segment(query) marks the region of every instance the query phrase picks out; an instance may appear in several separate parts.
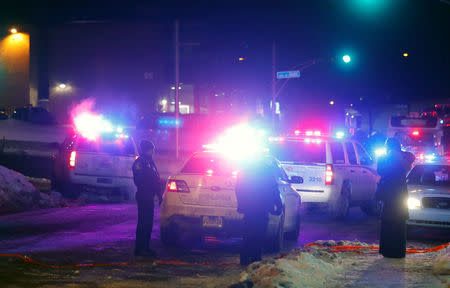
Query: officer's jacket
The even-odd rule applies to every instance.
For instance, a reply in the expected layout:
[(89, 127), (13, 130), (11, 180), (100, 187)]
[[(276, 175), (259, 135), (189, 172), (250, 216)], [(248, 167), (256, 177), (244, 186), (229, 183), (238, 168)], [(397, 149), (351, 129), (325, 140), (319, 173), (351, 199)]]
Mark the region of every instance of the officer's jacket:
[(134, 162), (132, 169), (134, 178), (134, 182), (138, 189), (138, 193), (144, 191), (151, 191), (151, 193), (159, 195), (161, 190), (160, 177), (159, 173), (153, 160), (151, 157), (141, 156)]
[(408, 193), (406, 183), (406, 173), (409, 171), (414, 160), (414, 157), (411, 153), (398, 151), (394, 151), (379, 160), (377, 170), (381, 178), (378, 185), (377, 196), (378, 200), (383, 201), (382, 219), (403, 221), (409, 218), (407, 205)]
[(269, 169), (259, 169), (259, 171), (243, 171), (240, 175), (237, 181), (235, 190), (238, 204), (238, 212), (247, 215), (252, 215), (256, 216), (259, 215), (264, 216), (274, 212), (274, 206), (281, 210), (282, 204), (276, 179)]

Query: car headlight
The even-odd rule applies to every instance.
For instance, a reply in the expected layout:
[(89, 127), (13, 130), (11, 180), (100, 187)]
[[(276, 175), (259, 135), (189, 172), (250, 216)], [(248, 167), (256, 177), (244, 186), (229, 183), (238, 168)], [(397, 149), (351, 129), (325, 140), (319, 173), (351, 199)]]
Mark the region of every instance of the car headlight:
[(409, 198), (408, 199), (408, 208), (411, 209), (420, 209), (421, 207), (421, 202), (420, 200), (416, 198), (411, 197)]

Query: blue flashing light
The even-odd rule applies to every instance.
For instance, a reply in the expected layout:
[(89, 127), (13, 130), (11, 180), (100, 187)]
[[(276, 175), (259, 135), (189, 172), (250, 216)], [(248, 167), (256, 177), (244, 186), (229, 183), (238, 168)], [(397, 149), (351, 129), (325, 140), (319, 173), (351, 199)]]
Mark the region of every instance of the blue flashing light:
[(343, 139), (345, 136), (345, 132), (343, 131), (338, 131), (335, 133), (335, 137), (338, 139)]
[(387, 153), (387, 151), (385, 147), (379, 147), (381, 148), (376, 148), (374, 151), (375, 156), (378, 157), (382, 157), (386, 155)]

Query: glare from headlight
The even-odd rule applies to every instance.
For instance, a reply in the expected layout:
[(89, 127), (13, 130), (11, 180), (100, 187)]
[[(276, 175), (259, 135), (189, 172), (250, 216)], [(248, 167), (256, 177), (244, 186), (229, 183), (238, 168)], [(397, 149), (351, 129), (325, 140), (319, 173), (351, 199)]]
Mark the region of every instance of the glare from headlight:
[(416, 198), (410, 198), (412, 197), (408, 198), (408, 208), (411, 209), (420, 209), (421, 207), (421, 202), (420, 200)]

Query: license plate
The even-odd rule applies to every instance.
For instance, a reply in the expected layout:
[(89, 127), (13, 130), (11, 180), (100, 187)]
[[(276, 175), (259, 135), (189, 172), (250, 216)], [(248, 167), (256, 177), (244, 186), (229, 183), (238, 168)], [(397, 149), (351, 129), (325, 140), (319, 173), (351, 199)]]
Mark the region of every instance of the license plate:
[(207, 227), (222, 228), (223, 224), (223, 218), (219, 216), (203, 216), (203, 227)]

